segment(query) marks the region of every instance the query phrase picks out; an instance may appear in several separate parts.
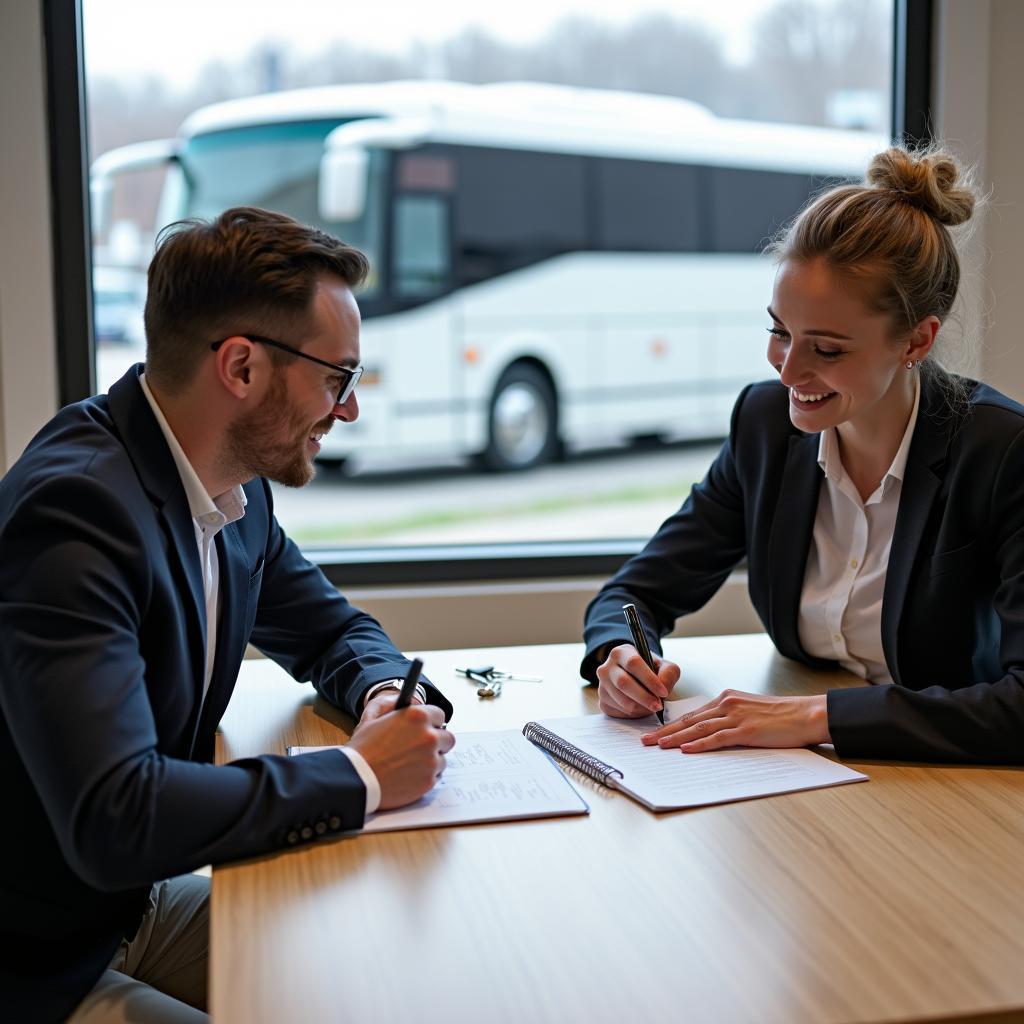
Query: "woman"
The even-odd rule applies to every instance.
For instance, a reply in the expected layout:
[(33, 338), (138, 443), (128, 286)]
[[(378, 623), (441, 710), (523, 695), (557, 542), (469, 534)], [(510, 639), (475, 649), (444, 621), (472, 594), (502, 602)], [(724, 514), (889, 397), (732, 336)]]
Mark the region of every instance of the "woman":
[(768, 697), (727, 691), (690, 715), (648, 734), (644, 741), (696, 752), (731, 746), (798, 746), (832, 741), (840, 756), (1011, 763), (1024, 761), (1024, 409), (992, 388), (942, 371), (931, 350), (956, 298), (960, 269), (949, 228), (969, 220), (975, 203), (952, 158), (938, 151), (915, 153), (894, 147), (873, 159), (865, 184), (838, 187), (811, 202), (772, 248), (779, 266), (768, 314), (768, 358), (779, 380), (746, 387), (736, 403), (729, 437), (704, 480), (641, 552), (608, 583), (587, 610), (583, 676), (599, 684), (601, 709), (615, 717), (637, 717), (655, 710), (679, 678), (679, 667), (659, 658), (654, 673), (643, 664), (624, 632), (623, 602), (635, 601), (651, 636), (667, 634), (677, 617), (703, 606), (742, 558), (748, 558), (749, 596), (780, 653), (814, 666), (838, 663), (873, 684), (810, 697)]

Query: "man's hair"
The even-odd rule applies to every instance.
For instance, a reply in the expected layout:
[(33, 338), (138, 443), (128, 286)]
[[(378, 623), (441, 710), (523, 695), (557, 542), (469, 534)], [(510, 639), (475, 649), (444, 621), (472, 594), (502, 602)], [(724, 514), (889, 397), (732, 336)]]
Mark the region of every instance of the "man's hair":
[(325, 276), (337, 277), (353, 288), (362, 283), (370, 267), (365, 254), (315, 227), (303, 225), (287, 215), (250, 207), (234, 207), (212, 220), (188, 219), (169, 225), (158, 236), (155, 254), (149, 266), (145, 324), (147, 342), (146, 371), (154, 383), (170, 392), (180, 392), (190, 381), (213, 342), (237, 334), (262, 334), (300, 346), (301, 335), (309, 328), (316, 283)]

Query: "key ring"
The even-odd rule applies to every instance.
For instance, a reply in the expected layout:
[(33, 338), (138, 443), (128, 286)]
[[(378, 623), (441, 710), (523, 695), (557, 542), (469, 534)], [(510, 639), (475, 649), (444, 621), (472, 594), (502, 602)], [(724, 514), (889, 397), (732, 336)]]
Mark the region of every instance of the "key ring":
[(493, 664), (475, 667), (455, 668), (457, 674), (465, 677), (477, 685), (477, 696), (484, 699), (492, 699), (500, 696), (504, 682), (508, 680), (515, 680), (535, 682), (543, 682), (542, 677), (528, 676), (522, 676), (498, 670)]
[(502, 684), (493, 666), (482, 666), (480, 667), (457, 668), (456, 673), (465, 677), (477, 686), (477, 695), (481, 698), (494, 698), (500, 695)]
[(477, 696), (482, 699), (492, 699), (500, 696), (502, 689), (502, 682), (495, 680), (481, 685), (477, 690)]

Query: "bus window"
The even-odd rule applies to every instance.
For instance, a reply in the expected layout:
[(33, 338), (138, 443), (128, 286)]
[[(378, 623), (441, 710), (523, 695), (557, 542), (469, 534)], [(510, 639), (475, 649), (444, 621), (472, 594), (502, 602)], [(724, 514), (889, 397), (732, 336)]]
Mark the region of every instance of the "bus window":
[(392, 287), (398, 298), (414, 298), (439, 294), (448, 288), (450, 266), (449, 253), (448, 202), (441, 197), (400, 195), (396, 198), (394, 206), (394, 258)]
[(306, 223), (315, 223), (317, 219), (317, 178), (324, 137), (338, 122), (302, 122), (242, 128), (196, 136), (189, 141), (183, 157), (184, 167), (192, 185), (189, 215), (203, 217), (215, 216), (229, 205), (252, 205), (287, 213)]
[(229, 206), (252, 205), (288, 214), (304, 223), (320, 226), (367, 253), (373, 270), (360, 294), (368, 297), (378, 288), (377, 263), (382, 250), (381, 243), (385, 155), (378, 150), (370, 155), (367, 172), (366, 201), (361, 216), (353, 221), (326, 220), (320, 215), (318, 182), (324, 137), (341, 122), (334, 120), (279, 123), (214, 132), (191, 137), (181, 158), (182, 177), (188, 181), (187, 206), (178, 216), (214, 217)]
[(704, 248), (709, 252), (756, 253), (772, 238), (823, 184), (824, 179), (806, 174), (744, 168), (710, 167), (705, 169), (710, 217), (710, 235)]
[(700, 225), (697, 169), (693, 166), (661, 162), (606, 158), (593, 160), (597, 201), (594, 231), (595, 246), (598, 250), (628, 252), (690, 252), (699, 250)]
[(455, 198), (455, 232), (461, 285), (490, 279), (563, 253), (587, 249), (585, 179), (583, 158), (565, 154), (465, 147), (458, 149), (458, 191)]

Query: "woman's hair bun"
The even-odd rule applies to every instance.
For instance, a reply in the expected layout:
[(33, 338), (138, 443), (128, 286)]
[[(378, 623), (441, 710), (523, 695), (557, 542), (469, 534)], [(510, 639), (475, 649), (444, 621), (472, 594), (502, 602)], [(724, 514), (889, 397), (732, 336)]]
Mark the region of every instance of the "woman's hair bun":
[(956, 161), (949, 153), (938, 149), (914, 151), (898, 147), (892, 147), (874, 157), (867, 171), (867, 182), (873, 187), (894, 192), (904, 201), (919, 208), (944, 225), (953, 226), (963, 223), (971, 217), (975, 203), (974, 193)]

